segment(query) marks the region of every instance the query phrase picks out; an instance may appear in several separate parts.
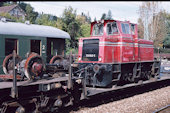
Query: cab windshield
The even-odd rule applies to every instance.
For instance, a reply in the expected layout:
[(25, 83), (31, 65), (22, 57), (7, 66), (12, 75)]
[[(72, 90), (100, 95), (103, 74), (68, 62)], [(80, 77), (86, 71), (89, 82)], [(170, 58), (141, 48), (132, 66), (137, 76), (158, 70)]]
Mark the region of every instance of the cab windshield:
[(107, 34), (109, 35), (118, 34), (118, 30), (116, 22), (112, 22), (114, 23), (108, 23), (107, 26)]
[(94, 36), (98, 35), (97, 36), (99, 35), (103, 35), (103, 29), (104, 25), (101, 23), (97, 23), (93, 25), (93, 29), (92, 34)]

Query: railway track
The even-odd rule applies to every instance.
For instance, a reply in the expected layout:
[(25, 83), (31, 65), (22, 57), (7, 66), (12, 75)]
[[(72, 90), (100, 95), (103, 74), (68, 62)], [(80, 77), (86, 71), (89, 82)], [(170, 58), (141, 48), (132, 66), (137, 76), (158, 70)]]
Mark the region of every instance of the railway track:
[(159, 109), (152, 113), (169, 113), (170, 111), (170, 105), (166, 105), (168, 106), (165, 106)]
[[(117, 90), (99, 94), (94, 96), (89, 97), (88, 99), (82, 100), (81, 100), (78, 105), (77, 103), (75, 106), (70, 106), (65, 108), (58, 112), (64, 113), (68, 112), (72, 113), (77, 112), (84, 109), (97, 107), (97, 106), (105, 104), (112, 102), (117, 101), (134, 96), (138, 96), (137, 95), (152, 91), (163, 88), (169, 86), (170, 86), (170, 79), (167, 80), (165, 80), (157, 82), (150, 83), (148, 84), (135, 86), (129, 87), (122, 89)], [(162, 113), (164, 112), (156, 112), (154, 113)]]

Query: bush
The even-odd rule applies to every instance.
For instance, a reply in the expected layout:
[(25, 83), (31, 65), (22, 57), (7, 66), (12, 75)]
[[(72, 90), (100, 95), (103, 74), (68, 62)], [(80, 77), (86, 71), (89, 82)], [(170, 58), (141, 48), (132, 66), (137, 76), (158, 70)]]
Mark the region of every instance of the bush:
[(69, 55), (72, 50), (72, 54), (78, 54), (78, 49), (71, 48), (67, 48), (66, 51), (66, 55)]
[[(170, 49), (159, 48), (159, 53), (170, 53)], [(154, 48), (154, 53), (158, 53), (158, 48)]]

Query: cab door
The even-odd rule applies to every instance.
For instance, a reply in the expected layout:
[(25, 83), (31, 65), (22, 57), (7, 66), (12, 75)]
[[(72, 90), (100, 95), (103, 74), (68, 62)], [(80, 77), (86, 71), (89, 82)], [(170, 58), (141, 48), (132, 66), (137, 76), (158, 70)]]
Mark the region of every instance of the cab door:
[(121, 25), (122, 39), (122, 61), (125, 62), (133, 62), (135, 59), (135, 53), (134, 49), (135, 45), (134, 46), (134, 41), (133, 37), (131, 33), (130, 24), (129, 22), (122, 22)]

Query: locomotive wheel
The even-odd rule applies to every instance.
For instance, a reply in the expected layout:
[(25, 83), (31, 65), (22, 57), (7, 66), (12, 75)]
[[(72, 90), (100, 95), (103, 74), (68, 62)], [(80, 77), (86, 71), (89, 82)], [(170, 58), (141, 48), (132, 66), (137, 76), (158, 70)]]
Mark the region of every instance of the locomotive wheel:
[[(13, 71), (13, 64), (14, 66), (13, 58), (13, 54), (8, 54), (10, 55), (6, 56), (3, 62), (3, 72), (6, 74), (10, 74), (10, 71)], [(21, 62), (22, 59), (21, 58), (19, 55), (17, 55), (16, 54), (15, 61), (17, 65), (20, 61)]]
[(31, 53), (27, 59), (25, 63), (24, 69), (25, 71), (24, 72), (27, 78), (30, 80), (32, 79), (32, 80), (36, 77), (41, 77), (43, 73), (43, 71), (45, 66), (43, 61), (41, 57), (36, 53)]
[(20, 106), (16, 109), (15, 113), (25, 113), (25, 108), (21, 106)]
[(56, 64), (60, 63), (63, 59), (62, 57), (58, 56), (53, 56), (50, 61), (49, 64)]

